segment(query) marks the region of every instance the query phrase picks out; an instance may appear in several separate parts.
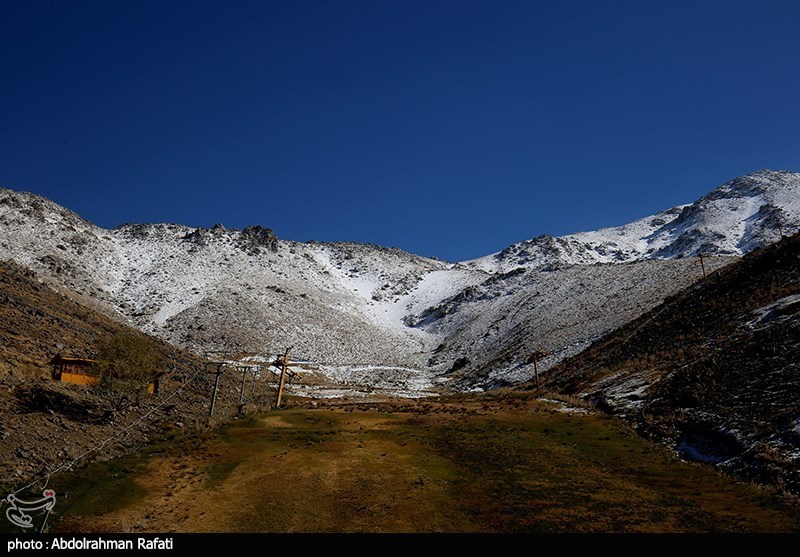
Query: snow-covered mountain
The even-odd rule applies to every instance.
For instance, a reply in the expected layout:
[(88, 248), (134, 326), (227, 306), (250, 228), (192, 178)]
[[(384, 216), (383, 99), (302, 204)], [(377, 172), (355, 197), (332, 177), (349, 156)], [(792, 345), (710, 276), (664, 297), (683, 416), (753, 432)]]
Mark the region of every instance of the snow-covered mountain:
[(729, 181), (692, 204), (678, 206), (622, 226), (572, 234), (560, 237), (542, 236), (515, 244), (497, 253), (464, 264), (470, 267), (495, 272), (503, 272), (520, 267), (539, 268), (555, 268), (577, 264), (630, 262), (645, 259), (671, 259), (694, 256), (699, 254), (739, 256), (779, 239), (781, 234), (797, 232), (800, 212), (800, 174), (783, 171), (762, 170)]
[[(128, 224), (108, 231), (37, 195), (0, 189), (0, 259), (11, 259), (34, 270), (51, 282), (107, 313), (173, 343), (200, 353), (213, 350), (276, 353), (291, 345), (296, 354), (331, 368), (330, 375), (340, 378), (347, 368), (358, 369), (361, 383), (369, 385), (369, 365), (385, 379), (389, 369), (401, 370), (406, 383), (422, 388), (454, 377), (463, 388), (529, 379), (533, 369), (522, 361), (535, 348), (551, 353), (542, 364), (545, 369), (586, 346), (601, 335), (629, 321), (702, 276), (694, 254), (735, 256), (778, 239), (778, 227), (785, 235), (800, 230), (800, 175), (786, 172), (761, 171), (730, 181), (691, 205), (677, 207), (624, 226), (554, 238), (538, 237), (477, 260), (450, 264), (379, 246), (347, 243), (302, 243), (278, 239), (270, 229), (255, 226), (240, 230), (192, 228), (175, 224)], [(708, 271), (727, 263), (730, 258), (712, 257), (705, 262)]]

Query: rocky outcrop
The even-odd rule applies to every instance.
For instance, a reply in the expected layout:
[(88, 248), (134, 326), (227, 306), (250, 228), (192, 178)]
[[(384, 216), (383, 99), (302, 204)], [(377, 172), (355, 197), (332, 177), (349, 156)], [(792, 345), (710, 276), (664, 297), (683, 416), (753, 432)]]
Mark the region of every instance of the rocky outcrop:
[(261, 249), (265, 249), (272, 252), (277, 252), (279, 244), (277, 236), (272, 229), (259, 226), (249, 226), (242, 230), (238, 237), (238, 243), (243, 249), (249, 253), (256, 254), (260, 253)]

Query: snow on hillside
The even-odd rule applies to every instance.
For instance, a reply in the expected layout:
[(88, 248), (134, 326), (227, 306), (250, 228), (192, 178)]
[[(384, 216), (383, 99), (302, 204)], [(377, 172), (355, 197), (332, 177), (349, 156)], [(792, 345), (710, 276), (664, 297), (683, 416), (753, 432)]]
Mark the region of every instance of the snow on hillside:
[(0, 258), (13, 260), (51, 278), (54, 284), (65, 287), (85, 295), (108, 311), (106, 303), (112, 300), (106, 286), (118, 284), (128, 263), (122, 259), (112, 232), (96, 226), (69, 210), (37, 195), (0, 188)]
[[(398, 385), (428, 385), (452, 379), (469, 388), (528, 378), (530, 371), (518, 362), (536, 346), (552, 353), (543, 363), (544, 368), (581, 349), (593, 339), (632, 318), (699, 278), (696, 254), (737, 255), (777, 239), (779, 228), (785, 235), (800, 229), (800, 174), (760, 171), (726, 183), (693, 204), (673, 208), (619, 227), (560, 237), (540, 236), (478, 260), (452, 264), (413, 255), (394, 248), (350, 243), (295, 242), (278, 239), (270, 229), (254, 226), (235, 231), (223, 227), (193, 228), (177, 224), (129, 224), (105, 231), (41, 196), (0, 189), (0, 259), (12, 259), (33, 269), (52, 284), (70, 290), (108, 314), (180, 346), (202, 353), (210, 350), (273, 354), (293, 345), (296, 354), (329, 368), (332, 381), (347, 383), (347, 372), (364, 387), (386, 383), (386, 376), (396, 373)], [(712, 258), (709, 269), (726, 263), (726, 258)]]
[(738, 256), (778, 240), (781, 233), (788, 235), (800, 230), (800, 174), (782, 171), (762, 170), (727, 182), (694, 203), (675, 207), (622, 226), (572, 234), (560, 237), (542, 236), (515, 244), (497, 253), (463, 263), (467, 267), (492, 272), (506, 272), (520, 266), (547, 270), (577, 264), (630, 262), (645, 259), (670, 259), (705, 254)]
[[(495, 386), (528, 380), (534, 376), (534, 367), (525, 360), (533, 351), (545, 351), (548, 355), (538, 361), (539, 372), (545, 372), (563, 359), (579, 352), (603, 335), (637, 317), (673, 294), (702, 278), (702, 269), (697, 258), (686, 258), (674, 261), (651, 260), (615, 265), (610, 264), (578, 265), (551, 271), (525, 270), (504, 275), (495, 275), (493, 279), (472, 287), (411, 319), (418, 326), (433, 332), (447, 332), (446, 339), (433, 357), (433, 363), (442, 365), (444, 371), (460, 358), (463, 369), (454, 369), (454, 375), (462, 388)], [(712, 257), (705, 260), (706, 272), (713, 272), (736, 259), (727, 257)]]

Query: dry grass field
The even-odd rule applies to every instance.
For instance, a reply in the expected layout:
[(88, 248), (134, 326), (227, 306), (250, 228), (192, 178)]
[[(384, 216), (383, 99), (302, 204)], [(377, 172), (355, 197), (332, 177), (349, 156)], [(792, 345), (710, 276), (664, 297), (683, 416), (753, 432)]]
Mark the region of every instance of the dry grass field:
[(621, 422), (603, 415), (563, 412), (559, 406), (522, 393), (480, 398), (459, 397), (432, 402), (390, 402), (372, 405), (329, 405), (318, 408), (296, 408), (238, 419), (215, 431), (169, 438), (138, 453), (54, 479), (52, 483), (61, 497), (53, 520), (55, 532), (119, 531), (136, 532), (795, 532), (800, 531), (800, 511), (795, 503), (725, 477), (708, 467), (679, 461), (665, 450), (638, 437)]

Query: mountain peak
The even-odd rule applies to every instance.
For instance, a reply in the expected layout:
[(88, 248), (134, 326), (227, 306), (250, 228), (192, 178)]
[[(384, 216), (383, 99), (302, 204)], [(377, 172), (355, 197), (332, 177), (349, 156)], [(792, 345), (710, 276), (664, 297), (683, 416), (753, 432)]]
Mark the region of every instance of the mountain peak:
[(800, 184), (800, 174), (787, 171), (775, 171), (767, 169), (762, 169), (733, 179), (713, 190), (701, 199), (714, 199), (728, 197), (752, 197), (765, 194), (769, 191), (790, 189), (795, 188)]
[(793, 177), (800, 176), (800, 174), (792, 171), (786, 170), (774, 170), (765, 168), (765, 169), (756, 170), (743, 176), (739, 178), (758, 178), (773, 179), (783, 177)]
[(578, 264), (631, 262), (643, 259), (676, 259), (700, 254), (741, 255), (778, 240), (782, 236), (800, 230), (800, 174), (783, 170), (761, 169), (726, 182), (693, 203), (675, 207), (625, 225), (553, 238), (545, 235), (515, 244), (495, 254), (465, 263), (469, 266), (491, 272), (505, 272), (518, 267), (549, 269)]
[(43, 222), (49, 218), (58, 220), (75, 225), (94, 225), (76, 213), (38, 194), (23, 191), (19, 191), (0, 187), (0, 206), (4, 206), (25, 216)]

